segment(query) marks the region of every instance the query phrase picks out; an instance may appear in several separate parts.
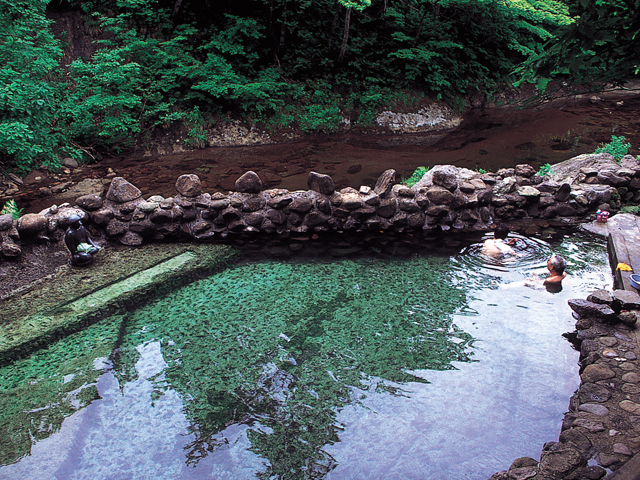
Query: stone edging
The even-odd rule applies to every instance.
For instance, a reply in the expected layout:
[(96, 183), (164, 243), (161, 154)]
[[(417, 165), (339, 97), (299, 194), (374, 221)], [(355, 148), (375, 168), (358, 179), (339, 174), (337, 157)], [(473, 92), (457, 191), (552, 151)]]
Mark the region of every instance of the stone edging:
[[(573, 299), (569, 304), (577, 318), (574, 342), (580, 348), (581, 384), (578, 390), (570, 399), (569, 411), (565, 414), (559, 441), (545, 443), (540, 461), (527, 457), (516, 459), (508, 470), (494, 474), (489, 480), (556, 479), (571, 480), (602, 479), (608, 474), (607, 470), (617, 470), (640, 450), (640, 378), (636, 353), (638, 346), (635, 330), (635, 324), (640, 313), (640, 296), (634, 292), (623, 290), (606, 291), (598, 290), (589, 295), (587, 300)], [(614, 477), (621, 479), (638, 477)]]
[(177, 196), (169, 198), (154, 195), (144, 200), (139, 189), (121, 177), (114, 178), (105, 197), (86, 195), (77, 198), (74, 206), (67, 204), (48, 208), (37, 214), (27, 214), (16, 221), (9, 215), (0, 216), (0, 251), (5, 258), (20, 256), (20, 241), (58, 241), (69, 224), (69, 218), (76, 215), (114, 241), (133, 247), (149, 241), (224, 241), (235, 235), (273, 234), (278, 235), (313, 232), (374, 231), (402, 232), (409, 230), (432, 234), (488, 231), (492, 225), (534, 219), (554, 220), (565, 219), (583, 220), (599, 210), (616, 211), (624, 201), (640, 201), (640, 163), (629, 155), (618, 165), (609, 154), (579, 156), (553, 167), (560, 172), (552, 176), (539, 177), (533, 168), (526, 164), (492, 173), (482, 173), (447, 165), (434, 167), (412, 188), (395, 183), (395, 170), (388, 170), (381, 175), (374, 188), (362, 186), (358, 189), (347, 187), (337, 192), (331, 176), (310, 172), (308, 179), (309, 190), (292, 192), (284, 189), (262, 190), (262, 180), (253, 172), (247, 172), (236, 181), (236, 192), (204, 194), (198, 175), (182, 175), (176, 182)]

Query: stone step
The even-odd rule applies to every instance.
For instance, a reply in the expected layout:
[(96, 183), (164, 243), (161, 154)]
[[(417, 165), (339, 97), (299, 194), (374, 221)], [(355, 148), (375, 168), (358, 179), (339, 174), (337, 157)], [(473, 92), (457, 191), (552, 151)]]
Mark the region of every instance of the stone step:
[[(152, 257), (142, 258), (135, 271), (112, 269), (107, 257), (94, 271), (91, 267), (80, 270), (72, 268), (53, 279), (59, 284), (74, 280), (98, 287), (81, 294), (63, 296), (58, 300), (35, 309), (36, 313), (16, 318), (12, 321), (0, 324), (0, 365), (6, 364), (56, 340), (110, 316), (132, 310), (158, 296), (202, 278), (223, 267), (236, 253), (231, 247), (201, 246), (182, 247), (158, 263)], [(38, 294), (36, 286), (33, 291), (13, 299), (14, 304), (25, 305)], [(105, 268), (110, 270), (112, 279), (107, 281), (103, 275)], [(138, 256), (148, 255), (147, 249), (136, 252)]]

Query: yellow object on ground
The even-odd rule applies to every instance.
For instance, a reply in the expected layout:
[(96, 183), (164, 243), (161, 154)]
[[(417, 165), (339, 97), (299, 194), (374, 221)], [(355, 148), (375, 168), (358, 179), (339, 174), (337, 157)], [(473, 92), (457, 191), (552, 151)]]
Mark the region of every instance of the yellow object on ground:
[(618, 262), (616, 270), (627, 271), (632, 271), (632, 268), (628, 265), (624, 263), (619, 263)]

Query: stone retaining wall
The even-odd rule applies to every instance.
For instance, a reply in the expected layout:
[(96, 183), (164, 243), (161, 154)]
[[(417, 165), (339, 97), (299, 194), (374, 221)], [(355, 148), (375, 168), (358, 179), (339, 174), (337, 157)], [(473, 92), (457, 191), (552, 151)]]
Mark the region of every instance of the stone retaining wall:
[(199, 178), (193, 174), (182, 175), (176, 182), (177, 195), (168, 199), (155, 195), (145, 199), (139, 189), (121, 177), (114, 178), (105, 197), (87, 195), (76, 198), (75, 205), (65, 204), (48, 208), (37, 214), (28, 214), (15, 221), (8, 215), (0, 216), (0, 251), (4, 257), (20, 256), (20, 242), (32, 240), (58, 240), (69, 224), (69, 218), (76, 214), (111, 239), (130, 246), (159, 240), (221, 241), (238, 234), (282, 234), (316, 232), (370, 231), (472, 232), (486, 231), (499, 222), (507, 223), (532, 219), (576, 219), (588, 217), (600, 209), (615, 212), (626, 201), (640, 201), (640, 165), (634, 157), (626, 156), (619, 165), (607, 154), (581, 156), (554, 166), (555, 175), (539, 176), (531, 166), (525, 164), (493, 173), (482, 173), (447, 165), (434, 167), (412, 188), (397, 183), (394, 170), (384, 171), (374, 187), (346, 188), (336, 191), (332, 177), (312, 172), (308, 175), (308, 191), (291, 191), (280, 189), (262, 190), (262, 180), (253, 172), (247, 172), (236, 181), (236, 192), (204, 194)]
[[(539, 461), (528, 457), (520, 458), (514, 461), (509, 470), (494, 474), (490, 480), (555, 479), (571, 480), (602, 479), (608, 474), (607, 469), (616, 471), (640, 451), (640, 377), (638, 373), (637, 342), (635, 330), (640, 307), (640, 296), (634, 292), (623, 290), (608, 291), (599, 290), (594, 292), (585, 300), (578, 299), (570, 300), (569, 304), (577, 318), (574, 342), (580, 351), (581, 385), (569, 401), (569, 411), (565, 414), (559, 439), (545, 444)], [(639, 477), (622, 476), (626, 479)]]

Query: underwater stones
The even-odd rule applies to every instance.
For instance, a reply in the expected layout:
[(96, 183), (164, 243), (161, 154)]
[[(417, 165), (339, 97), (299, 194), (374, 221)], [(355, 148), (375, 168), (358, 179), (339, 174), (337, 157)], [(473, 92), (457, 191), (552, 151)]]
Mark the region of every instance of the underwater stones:
[(308, 176), (307, 183), (309, 189), (320, 193), (328, 196), (333, 194), (335, 190), (335, 185), (334, 181), (331, 176), (327, 175), (320, 174), (315, 172), (310, 172)]
[(381, 197), (384, 197), (388, 195), (396, 181), (395, 174), (396, 176), (396, 171), (392, 169), (388, 169), (380, 175), (376, 183), (374, 188), (374, 192)]
[(120, 176), (112, 179), (112, 180), (105, 199), (118, 203), (126, 203), (141, 197), (142, 193), (139, 189)]
[(195, 197), (199, 196), (202, 192), (202, 187), (200, 179), (197, 175), (191, 174), (186, 174), (180, 176), (177, 180), (175, 186), (177, 192), (181, 195), (185, 197)]
[(103, 205), (103, 201), (101, 197), (97, 195), (90, 194), (79, 197), (75, 200), (76, 205), (85, 210), (90, 211), (95, 211), (100, 209)]
[(263, 184), (261, 179), (256, 173), (252, 171), (248, 171), (236, 180), (235, 185), (235, 191), (242, 193), (259, 193), (262, 189)]

